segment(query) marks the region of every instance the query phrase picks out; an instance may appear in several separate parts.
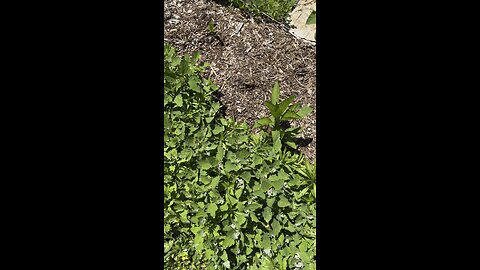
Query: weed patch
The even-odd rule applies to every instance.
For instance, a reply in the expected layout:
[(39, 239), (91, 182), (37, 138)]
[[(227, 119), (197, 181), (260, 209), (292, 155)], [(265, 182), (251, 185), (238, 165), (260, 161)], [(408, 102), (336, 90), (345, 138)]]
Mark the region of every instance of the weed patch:
[[(263, 130), (254, 134), (245, 123), (237, 123), (230, 118), (224, 118), (219, 115), (221, 105), (212, 98), (212, 93), (219, 89), (209, 80), (201, 76), (207, 64), (200, 64), (200, 54), (179, 57), (171, 46), (165, 43), (164, 48), (164, 202), (164, 263), (166, 269), (315, 269), (316, 243), (316, 207), (315, 200), (316, 182), (314, 166), (304, 159), (303, 155), (288, 151), (286, 137), (282, 137), (279, 129)], [(287, 120), (289, 115), (295, 119), (308, 113), (309, 109), (297, 110), (297, 106), (289, 106), (289, 102), (278, 101), (277, 84), (272, 92), (273, 117), (271, 127), (281, 120)]]

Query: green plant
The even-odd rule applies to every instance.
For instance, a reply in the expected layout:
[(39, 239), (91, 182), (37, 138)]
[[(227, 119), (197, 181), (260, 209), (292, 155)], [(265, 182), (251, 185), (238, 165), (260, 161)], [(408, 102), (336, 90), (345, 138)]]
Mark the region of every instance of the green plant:
[(284, 129), (280, 125), (287, 120), (296, 120), (301, 119), (313, 111), (311, 107), (307, 106), (299, 109), (299, 104), (291, 104), (295, 97), (291, 96), (283, 101), (279, 102), (280, 92), (280, 88), (278, 82), (276, 82), (273, 87), (272, 91), (271, 100), (265, 102), (265, 106), (269, 109), (271, 115), (260, 119), (255, 123), (254, 128), (261, 127), (270, 127), (272, 130), (272, 136), (275, 143), (277, 137), (279, 137), (280, 141), (296, 150), (296, 145), (293, 140), (301, 131), (301, 127), (296, 127)]
[(211, 19), (208, 24), (208, 27), (209, 33), (214, 33), (215, 31), (215, 26), (214, 21), (215, 20)]
[(234, 6), (246, 11), (252, 13), (256, 15), (266, 15), (271, 17), (276, 20), (286, 20), (286, 19), (296, 3), (296, 0), (228, 0), (226, 1)]
[(178, 57), (173, 48), (165, 43), (164, 82), (164, 235), (164, 263), (166, 269), (280, 269), (284, 270), (299, 269), (315, 269), (315, 230), (316, 212), (315, 197), (311, 192), (311, 181), (301, 173), (305, 168), (304, 155), (288, 152), (278, 147), (278, 140), (272, 140), (271, 134), (264, 131), (254, 135), (246, 124), (223, 118), (218, 113), (221, 106), (210, 95), (219, 88), (209, 80), (201, 77), (207, 65), (199, 63), (200, 55)]
[[(306, 22), (307, 25), (314, 24), (316, 24), (316, 11), (312, 11), (308, 18)], [(314, 37), (315, 37), (316, 40), (316, 32)]]

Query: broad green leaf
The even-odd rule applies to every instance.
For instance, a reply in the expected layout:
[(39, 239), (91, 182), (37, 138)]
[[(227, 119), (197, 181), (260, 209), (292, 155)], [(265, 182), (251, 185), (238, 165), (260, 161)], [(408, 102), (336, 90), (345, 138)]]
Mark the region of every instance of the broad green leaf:
[(269, 223), (269, 222), (272, 218), (272, 212), (270, 207), (266, 207), (263, 212), (263, 217), (266, 222)]
[(264, 233), (262, 237), (262, 246), (264, 249), (268, 249), (272, 247), (271, 246), (270, 235), (268, 233)]
[(218, 125), (216, 125), (214, 129), (213, 131), (212, 129), (212, 132), (215, 136), (216, 135), (224, 131), (224, 126)]
[(296, 113), (292, 111), (288, 111), (283, 115), (282, 119), (287, 120), (297, 119), (301, 119), (301, 117)]
[(200, 234), (196, 234), (194, 238), (194, 244), (199, 244), (203, 243), (204, 239), (202, 235)]
[(279, 197), (280, 199), (277, 203), (278, 206), (283, 208), (289, 206), (290, 204), (290, 202), (282, 195)]
[(207, 248), (205, 251), (205, 256), (207, 260), (210, 259), (215, 252), (212, 250)]
[(206, 170), (210, 168), (211, 168), (212, 165), (211, 165), (209, 160), (207, 159), (203, 159), (198, 162), (199, 163), (199, 167), (204, 170)]
[(223, 161), (224, 155), (224, 150), (221, 142), (218, 144), (216, 156), (216, 160), (219, 162)]
[(201, 90), (198, 85), (197, 82), (198, 84), (197, 80), (194, 79), (190, 79), (188, 82), (190, 88), (196, 92), (201, 92)]
[(281, 225), (275, 218), (274, 221), (272, 223), (272, 228), (275, 236), (278, 236), (280, 231), (281, 231)]
[(264, 179), (263, 181), (262, 179), (261, 185), (261, 189), (262, 193), (265, 192), (267, 192), (272, 186), (272, 184), (270, 180), (268, 179)]
[(235, 191), (235, 197), (238, 199), (240, 199), (241, 194), (242, 196), (243, 189), (239, 189)]
[(183, 99), (181, 94), (180, 94), (176, 96), (174, 100), (174, 102), (178, 107), (182, 107), (183, 105)]
[(271, 101), (267, 101), (266, 100), (265, 105), (269, 110), (272, 115), (274, 115), (277, 110), (277, 105), (274, 105)]
[(286, 142), (285, 143), (285, 144), (294, 149), (298, 148), (297, 147), (297, 146), (294, 142), (288, 141)]
[(191, 233), (197, 234), (201, 229), (201, 227), (194, 226), (189, 229), (193, 232)]
[(221, 204), (220, 209), (222, 211), (227, 211), (228, 209), (228, 204), (226, 203), (222, 205)]
[(252, 221), (256, 222), (260, 222), (257, 217), (254, 213), (250, 213), (250, 217)]
[(228, 160), (225, 164), (225, 171), (228, 172), (235, 171), (239, 169), (236, 164), (233, 163), (229, 161)]
[(188, 222), (187, 216), (188, 212), (189, 211), (185, 210), (181, 213), (180, 212), (180, 217), (182, 222)]
[(271, 101), (273, 104), (274, 105), (278, 104), (280, 93), (280, 89), (278, 81), (274, 84), (272, 91)]
[(307, 106), (304, 107), (297, 112), (297, 116), (298, 115), (302, 118), (311, 113), (314, 110), (311, 107)]
[(241, 225), (246, 222), (246, 217), (241, 213), (237, 213), (237, 216), (236, 216), (238, 224)]
[(211, 187), (209, 188), (216, 188), (216, 187), (218, 184), (220, 180), (220, 176), (218, 176), (213, 178), (212, 177), (212, 181), (209, 186)]
[(309, 16), (306, 22), (307, 25), (312, 24), (316, 24), (316, 11), (313, 10)]
[(215, 213), (218, 209), (217, 205), (213, 203), (210, 203), (207, 208), (206, 212), (210, 214), (214, 219), (215, 217)]
[(256, 122), (253, 128), (263, 127), (264, 126), (271, 125), (272, 123), (271, 119), (266, 117), (265, 117), (263, 118), (262, 118), (256, 121)]
[(225, 248), (227, 248), (235, 244), (235, 240), (227, 236), (222, 243), (222, 246)]
[(278, 110), (279, 116), (281, 116), (285, 114), (290, 104), (293, 100), (295, 97), (296, 96), (291, 96), (289, 97), (283, 101), (278, 105)]

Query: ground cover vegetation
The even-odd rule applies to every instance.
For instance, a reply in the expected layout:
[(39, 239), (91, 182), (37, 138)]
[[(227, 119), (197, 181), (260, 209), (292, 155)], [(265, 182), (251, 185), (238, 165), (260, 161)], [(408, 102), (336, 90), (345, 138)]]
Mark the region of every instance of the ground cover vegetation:
[(224, 118), (221, 114), (221, 105), (212, 94), (219, 89), (203, 73), (208, 64), (201, 63), (199, 54), (179, 56), (170, 45), (164, 43), (164, 237), (164, 259), (165, 269), (314, 269), (316, 264), (316, 186), (315, 163), (311, 164), (301, 153), (288, 150), (296, 146), (291, 144), (297, 130), (281, 129), (282, 122), (300, 118), (309, 113), (310, 108), (291, 103), (293, 99), (279, 100), (280, 84), (274, 83), (270, 99), (266, 105), (272, 113), (271, 117), (259, 119), (256, 126), (263, 129), (250, 129), (247, 124), (235, 122), (232, 118)]
[(236, 7), (256, 15), (265, 15), (279, 21), (285, 22), (289, 14), (297, 3), (297, 0), (223, 0), (226, 2)]

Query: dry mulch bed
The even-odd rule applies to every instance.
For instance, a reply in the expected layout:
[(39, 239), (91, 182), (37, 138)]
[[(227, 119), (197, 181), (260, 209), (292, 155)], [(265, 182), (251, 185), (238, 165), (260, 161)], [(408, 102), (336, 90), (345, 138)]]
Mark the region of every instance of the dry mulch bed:
[[(277, 79), (280, 83), (280, 92), (282, 100), (291, 95), (296, 96), (295, 102), (310, 106), (315, 109), (307, 118), (292, 122), (291, 126), (300, 126), (304, 129), (300, 136), (304, 139), (303, 144), (299, 149), (311, 160), (315, 159), (316, 133), (316, 53), (315, 46), (304, 41), (296, 38), (284, 30), (282, 26), (274, 22), (259, 21), (250, 17), (239, 9), (219, 4), (211, 0), (164, 0), (164, 41), (174, 46), (180, 54), (190, 54), (196, 51), (200, 52), (203, 60), (211, 64), (209, 71), (212, 81), (220, 87), (220, 101), (226, 108), (225, 112), (227, 116), (233, 116), (238, 121), (246, 121), (251, 127), (256, 120), (269, 114), (268, 110), (263, 103), (270, 98), (272, 86)], [(215, 33), (211, 33), (208, 29), (208, 23), (212, 18), (215, 23)]]

